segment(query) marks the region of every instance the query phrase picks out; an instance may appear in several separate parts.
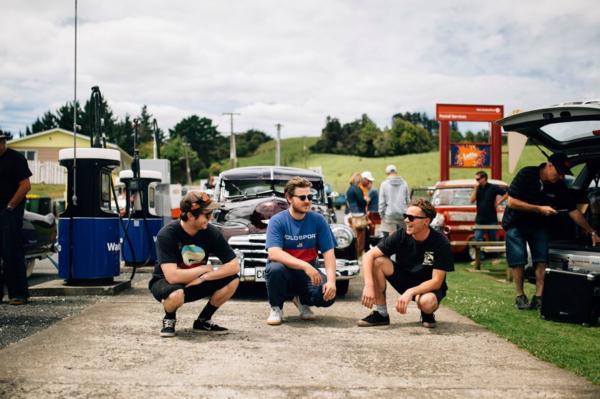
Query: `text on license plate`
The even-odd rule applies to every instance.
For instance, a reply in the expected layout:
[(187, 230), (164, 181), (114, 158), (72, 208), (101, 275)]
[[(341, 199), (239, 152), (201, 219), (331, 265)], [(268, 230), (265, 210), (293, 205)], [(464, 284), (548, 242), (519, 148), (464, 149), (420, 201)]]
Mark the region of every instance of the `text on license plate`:
[(265, 268), (263, 267), (256, 267), (255, 270), (255, 281), (260, 282), (264, 282), (265, 280)]

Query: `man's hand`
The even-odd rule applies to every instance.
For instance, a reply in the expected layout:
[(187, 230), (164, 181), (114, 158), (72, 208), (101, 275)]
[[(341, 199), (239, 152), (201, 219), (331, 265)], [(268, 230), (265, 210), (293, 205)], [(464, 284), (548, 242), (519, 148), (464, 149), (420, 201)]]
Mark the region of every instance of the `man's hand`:
[(600, 236), (594, 231), (590, 233), (592, 244), (592, 246), (596, 246), (596, 245), (600, 244)]
[(399, 297), (396, 305), (396, 309), (399, 313), (404, 314), (406, 314), (408, 306), (413, 297), (413, 294), (409, 291), (407, 290), (406, 292)]
[(361, 300), (362, 305), (368, 308), (370, 310), (375, 303), (375, 291), (373, 286), (365, 285), (363, 289), (362, 298), (362, 302)]
[(558, 212), (553, 208), (549, 206), (539, 206), (538, 209), (539, 213), (540, 213), (545, 216), (552, 216), (557, 214)]
[(313, 286), (317, 286), (321, 284), (322, 280), (322, 279), (321, 275), (317, 269), (309, 265), (306, 269), (305, 267), (305, 272), (308, 276), (310, 279)]
[(322, 291), (323, 289), (323, 298), (325, 301), (329, 301), (335, 298), (336, 294), (336, 286), (335, 281), (327, 281), (323, 286)]

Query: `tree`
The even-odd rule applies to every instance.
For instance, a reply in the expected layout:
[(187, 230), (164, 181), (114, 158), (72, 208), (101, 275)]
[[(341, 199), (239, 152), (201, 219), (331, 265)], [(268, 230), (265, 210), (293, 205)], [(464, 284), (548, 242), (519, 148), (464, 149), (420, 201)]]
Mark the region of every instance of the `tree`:
[[(162, 157), (170, 160), (171, 166), (171, 181), (185, 184), (187, 181), (186, 155), (189, 163), (192, 180), (194, 180), (200, 177), (208, 177), (208, 169), (202, 170), (203, 166), (203, 163), (196, 152), (190, 149), (184, 137), (176, 136), (168, 140), (165, 144), (161, 146), (161, 155)], [(188, 147), (187, 151), (185, 147)]]
[(321, 138), (312, 146), (310, 148), (311, 151), (321, 153), (336, 153), (336, 149), (337, 143), (341, 140), (342, 134), (342, 127), (338, 119), (327, 116), (326, 120), (326, 124), (321, 133)]
[(246, 132), (240, 135), (236, 135), (236, 150), (239, 157), (249, 156), (253, 154), (260, 145), (273, 139), (263, 132), (258, 130), (251, 129)]
[(2, 130), (0, 127), (0, 134), (3, 134), (7, 136), (6, 140), (8, 141), (13, 139), (13, 134), (10, 132), (6, 130)]
[(34, 123), (32, 124), (31, 131), (32, 134), (59, 127), (57, 118), (51, 111), (47, 111), (42, 117), (42, 120), (38, 117)]
[(207, 118), (201, 118), (196, 115), (185, 118), (176, 124), (173, 129), (169, 130), (171, 139), (178, 137), (184, 138), (190, 146), (197, 154), (203, 169), (207, 169), (212, 163), (220, 159), (225, 158), (225, 144), (228, 141), (217, 131), (216, 126), (212, 125), (212, 120)]

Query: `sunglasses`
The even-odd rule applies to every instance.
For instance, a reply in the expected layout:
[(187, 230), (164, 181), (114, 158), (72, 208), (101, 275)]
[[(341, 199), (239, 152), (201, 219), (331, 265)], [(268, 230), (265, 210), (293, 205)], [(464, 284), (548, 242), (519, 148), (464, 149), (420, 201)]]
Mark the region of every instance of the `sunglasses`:
[(297, 197), (298, 198), (302, 201), (306, 201), (308, 198), (308, 201), (312, 201), (314, 197), (313, 194), (310, 194), (306, 195), (293, 195), (293, 197)]
[(404, 218), (409, 220), (409, 222), (413, 222), (416, 219), (424, 219), (428, 218), (424, 216), (419, 216), (407, 214), (403, 214)]

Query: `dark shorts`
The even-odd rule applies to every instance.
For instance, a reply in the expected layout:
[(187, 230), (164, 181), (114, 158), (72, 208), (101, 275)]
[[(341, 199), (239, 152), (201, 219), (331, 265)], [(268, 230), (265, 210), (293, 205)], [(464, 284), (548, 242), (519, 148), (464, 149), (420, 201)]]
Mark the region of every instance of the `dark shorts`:
[(184, 290), (184, 302), (186, 303), (195, 301), (212, 295), (213, 293), (229, 284), (230, 282), (239, 278), (238, 274), (217, 280), (206, 281), (200, 284), (186, 288), (184, 284), (169, 284), (166, 279), (161, 279), (153, 277), (149, 284), (149, 289), (156, 300), (160, 302), (168, 297), (172, 293), (177, 290), (182, 289)]
[[(398, 293), (402, 294), (408, 289), (416, 286), (422, 283), (424, 281), (417, 281), (412, 274), (405, 270), (401, 270), (397, 266), (395, 262), (392, 262), (394, 269), (392, 275), (386, 277), (387, 280), (393, 287)], [(437, 297), (438, 305), (446, 295), (446, 289), (439, 289), (431, 292)], [(413, 297), (413, 301), (415, 300)]]
[(538, 229), (530, 232), (524, 231), (518, 228), (513, 227), (506, 230), (506, 249), (508, 266), (512, 268), (517, 267), (522, 267), (528, 263), (527, 243), (529, 247), (533, 264), (548, 262), (548, 236), (546, 231), (542, 229)]

